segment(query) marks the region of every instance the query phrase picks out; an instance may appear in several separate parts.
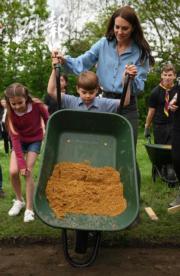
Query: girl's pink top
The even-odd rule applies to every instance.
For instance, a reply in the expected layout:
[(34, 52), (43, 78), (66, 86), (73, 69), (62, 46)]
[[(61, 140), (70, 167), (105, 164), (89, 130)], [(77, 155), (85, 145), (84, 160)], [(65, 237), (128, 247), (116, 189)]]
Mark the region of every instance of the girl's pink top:
[(46, 125), (48, 120), (49, 114), (44, 104), (40, 103), (32, 102), (30, 105), (30, 110), (23, 114), (18, 114), (13, 111), (11, 113), (11, 120), (14, 128), (17, 133), (16, 134), (11, 131), (10, 132), (10, 137), (12, 142), (13, 148), (15, 152), (18, 164), (19, 169), (26, 169), (26, 161), (25, 161), (23, 152), (21, 147), (21, 143), (32, 143), (38, 141), (42, 141), (43, 139), (43, 131), (42, 118), (46, 127)]

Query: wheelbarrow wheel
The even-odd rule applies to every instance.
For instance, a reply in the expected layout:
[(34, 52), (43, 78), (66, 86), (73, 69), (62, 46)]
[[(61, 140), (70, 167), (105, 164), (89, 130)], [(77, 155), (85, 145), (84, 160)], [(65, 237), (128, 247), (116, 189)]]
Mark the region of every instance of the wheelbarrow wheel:
[(166, 164), (168, 165), (164, 165), (161, 170), (161, 179), (167, 184), (169, 188), (174, 188), (178, 182), (177, 177), (176, 175), (173, 167), (172, 164)]
[(90, 232), (82, 230), (75, 230), (76, 232), (76, 240), (75, 253), (78, 253), (78, 257), (70, 256), (69, 252), (68, 243), (67, 233), (67, 229), (63, 229), (62, 232), (62, 237), (63, 249), (65, 258), (70, 265), (74, 267), (78, 267), (80, 268), (87, 267), (93, 264), (96, 259), (100, 245), (101, 233), (102, 232), (96, 231), (93, 232), (93, 248), (91, 254), (84, 258), (87, 249), (89, 234)]
[(178, 181), (177, 177), (172, 164), (168, 164), (167, 167), (167, 178), (166, 176), (168, 186), (169, 188), (173, 188), (177, 185)]

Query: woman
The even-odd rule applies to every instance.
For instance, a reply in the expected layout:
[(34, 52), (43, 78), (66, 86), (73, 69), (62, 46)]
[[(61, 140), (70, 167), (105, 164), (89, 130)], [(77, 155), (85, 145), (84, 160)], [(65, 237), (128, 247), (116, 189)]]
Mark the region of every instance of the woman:
[(67, 71), (79, 74), (83, 71), (88, 70), (95, 65), (97, 66), (97, 73), (103, 92), (103, 97), (114, 98), (121, 98), (123, 87), (124, 78), (126, 74), (130, 74), (131, 78), (131, 97), (130, 104), (123, 110), (122, 115), (129, 120), (133, 128), (135, 147), (137, 142), (138, 120), (138, 114), (137, 110), (136, 97), (139, 92), (143, 91), (146, 78), (149, 70), (149, 64), (154, 65), (154, 60), (151, 55), (151, 51), (149, 45), (145, 39), (143, 33), (139, 20), (134, 10), (128, 6), (124, 6), (114, 12), (109, 21), (105, 37), (102, 38), (93, 45), (88, 51), (76, 58), (73, 58), (69, 56), (64, 57), (64, 56), (55, 51), (51, 54), (55, 64), (59, 61)]

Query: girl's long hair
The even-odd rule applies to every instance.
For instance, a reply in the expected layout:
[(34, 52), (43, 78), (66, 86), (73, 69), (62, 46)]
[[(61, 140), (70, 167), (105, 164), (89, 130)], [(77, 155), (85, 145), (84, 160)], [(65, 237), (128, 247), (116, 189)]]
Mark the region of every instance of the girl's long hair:
[(132, 38), (141, 50), (141, 55), (140, 60), (142, 64), (146, 58), (149, 58), (150, 65), (154, 65), (154, 59), (152, 55), (151, 56), (151, 51), (150, 47), (148, 43), (144, 37), (143, 31), (139, 20), (138, 17), (135, 12), (134, 9), (129, 6), (124, 6), (115, 11), (111, 17), (109, 21), (109, 22), (106, 33), (106, 37), (108, 41), (111, 41), (115, 39), (114, 29), (115, 19), (118, 17), (120, 17), (124, 19), (129, 22), (132, 26), (133, 27)]
[(34, 102), (38, 102), (41, 103), (41, 101), (39, 99), (33, 98), (30, 96), (30, 93), (27, 87), (19, 83), (14, 83), (10, 85), (9, 85), (4, 92), (6, 103), (7, 110), (6, 123), (7, 128), (12, 132), (12, 133), (17, 134), (17, 133), (14, 126), (13, 125), (11, 118), (12, 110), (10, 103), (10, 98), (17, 97), (24, 97), (26, 100), (26, 104)]
[(26, 99), (26, 103), (32, 102), (33, 101), (27, 88), (23, 85), (19, 83), (14, 83), (10, 85), (9, 85), (4, 92), (5, 97), (7, 105), (8, 106), (6, 107), (11, 109), (11, 105), (10, 104), (9, 99), (15, 97), (24, 97)]

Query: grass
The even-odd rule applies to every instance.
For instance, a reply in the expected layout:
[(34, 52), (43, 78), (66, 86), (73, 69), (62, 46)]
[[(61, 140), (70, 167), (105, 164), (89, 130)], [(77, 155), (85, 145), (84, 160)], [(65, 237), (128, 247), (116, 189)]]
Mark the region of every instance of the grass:
[[(151, 163), (146, 152), (144, 145), (145, 142), (142, 133), (140, 133), (138, 142), (137, 153), (142, 179), (141, 194), (140, 223), (135, 227), (121, 231), (112, 233), (103, 232), (103, 242), (106, 243), (115, 245), (124, 244), (133, 244), (133, 242), (137, 242), (137, 244), (149, 243), (157, 245), (159, 244), (180, 245), (180, 212), (172, 215), (167, 212), (168, 203), (174, 199), (177, 193), (177, 188), (169, 188), (165, 183), (158, 179), (154, 184), (151, 178)], [(60, 229), (55, 229), (45, 225), (37, 218), (33, 223), (23, 224), (23, 214), (13, 218), (9, 217), (7, 213), (12, 203), (12, 199), (14, 198), (14, 193), (10, 185), (8, 169), (9, 156), (4, 153), (2, 140), (0, 142), (0, 160), (3, 171), (4, 181), (4, 189), (6, 193), (6, 197), (4, 199), (0, 199), (0, 240), (17, 240), (21, 239), (54, 240), (59, 239), (60, 235)], [(151, 221), (143, 209), (148, 206), (151, 206), (159, 218), (159, 221)], [(39, 162), (38, 161), (35, 170), (35, 179), (37, 179)]]

